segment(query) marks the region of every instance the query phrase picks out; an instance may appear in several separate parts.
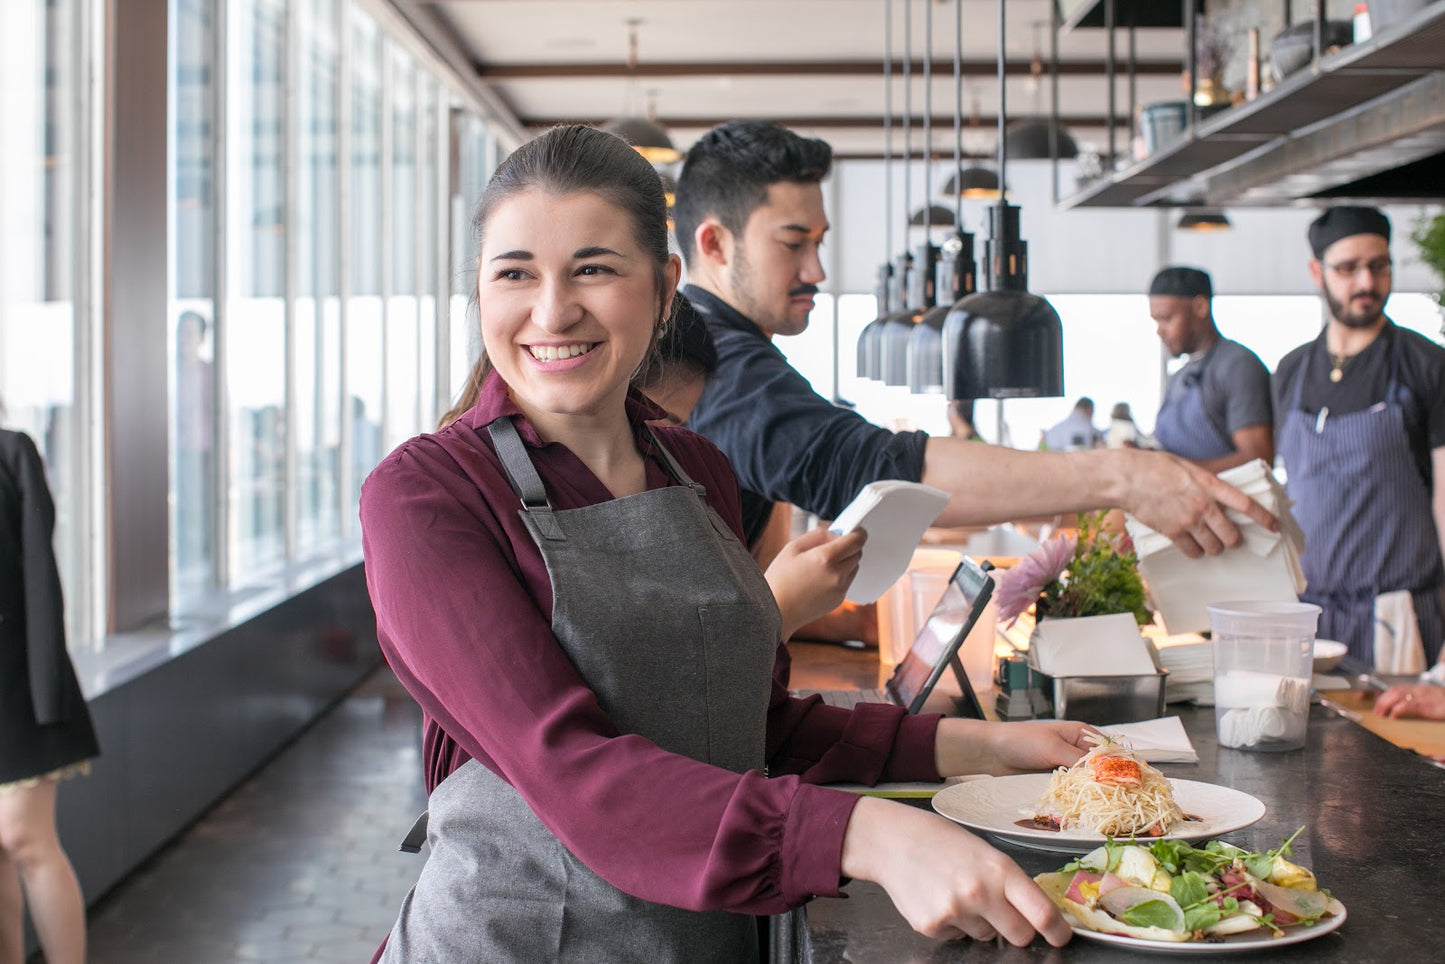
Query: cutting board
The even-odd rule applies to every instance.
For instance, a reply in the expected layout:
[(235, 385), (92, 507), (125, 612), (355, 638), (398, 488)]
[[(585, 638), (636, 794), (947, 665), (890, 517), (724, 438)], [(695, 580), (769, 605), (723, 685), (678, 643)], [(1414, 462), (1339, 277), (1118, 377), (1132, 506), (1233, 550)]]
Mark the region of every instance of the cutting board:
[(1396, 745), (1435, 757), (1445, 756), (1445, 721), (1424, 720), (1416, 718), (1388, 718), (1375, 715), (1373, 708), (1379, 693), (1373, 690), (1332, 691), (1321, 696), (1326, 705), (1336, 707), (1352, 720)]

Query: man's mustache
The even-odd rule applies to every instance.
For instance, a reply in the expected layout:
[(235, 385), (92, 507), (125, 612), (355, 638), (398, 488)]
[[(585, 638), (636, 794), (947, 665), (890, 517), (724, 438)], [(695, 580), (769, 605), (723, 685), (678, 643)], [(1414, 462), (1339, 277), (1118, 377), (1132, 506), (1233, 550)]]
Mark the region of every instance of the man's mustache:
[(814, 296), (818, 293), (819, 289), (816, 285), (810, 284), (804, 284), (794, 288), (789, 291), (789, 297)]

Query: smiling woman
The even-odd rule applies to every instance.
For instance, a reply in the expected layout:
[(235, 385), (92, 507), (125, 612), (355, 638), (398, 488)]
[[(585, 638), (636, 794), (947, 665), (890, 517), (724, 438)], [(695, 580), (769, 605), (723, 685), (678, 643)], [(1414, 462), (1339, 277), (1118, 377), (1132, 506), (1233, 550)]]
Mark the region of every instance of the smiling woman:
[[(1028, 941), (1040, 932), (1058, 944), (1069, 933), (1051, 904), (1011, 861), (941, 818), (815, 783), (929, 779), (974, 770), (1006, 772), (1068, 764), (1081, 754), (1082, 725), (1057, 722), (1008, 725), (916, 715), (884, 703), (843, 710), (788, 696), (779, 605), (743, 543), (736, 480), (720, 451), (682, 427), (660, 424), (666, 414), (632, 386), (671, 306), (680, 265), (667, 251), (664, 201), (658, 176), (624, 141), (590, 128), (557, 128), (518, 149), (498, 170), (479, 204), (479, 319), (487, 361), (474, 372), (475, 403), (442, 430), (402, 443), (368, 478), (360, 498), (366, 569), (381, 648), (427, 716), (423, 751), (429, 788), (428, 860), (380, 955), (386, 961), (489, 962), (568, 958), (730, 962), (756, 958), (757, 930), (749, 915), (779, 913), (816, 896), (837, 895), (844, 875), (881, 882), (920, 931)], [(823, 533), (799, 555), (846, 548), (849, 538)], [(842, 601), (844, 579), (819, 593), (822, 613)]]

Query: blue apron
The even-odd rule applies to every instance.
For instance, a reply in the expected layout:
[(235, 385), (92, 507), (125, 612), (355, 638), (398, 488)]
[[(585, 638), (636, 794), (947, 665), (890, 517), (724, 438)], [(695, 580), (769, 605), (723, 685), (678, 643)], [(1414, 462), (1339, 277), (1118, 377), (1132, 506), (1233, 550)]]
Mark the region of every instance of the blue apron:
[(1307, 538), (1301, 564), (1309, 585), (1302, 598), (1322, 607), (1318, 636), (1347, 643), (1350, 661), (1372, 668), (1375, 629), (1374, 600), (1379, 593), (1410, 589), (1428, 662), (1436, 661), (1445, 632), (1445, 609), (1441, 608), (1442, 562), (1433, 514), (1430, 488), (1421, 477), (1410, 446), (1403, 405), (1410, 393), (1399, 384), (1399, 337), (1391, 345), (1390, 375), (1384, 400), (1365, 410), (1342, 415), (1309, 414), (1300, 405), (1313, 351), (1307, 354), (1295, 381), (1278, 446), (1287, 470), (1287, 492), (1294, 502), (1293, 511)]
[(1209, 354), (1194, 371), (1181, 374), (1180, 388), (1169, 393), (1157, 416), (1154, 437), (1164, 450), (1188, 460), (1198, 462), (1220, 458), (1236, 452), (1232, 439), (1222, 434), (1208, 416), (1203, 397), (1203, 379), (1209, 359)]

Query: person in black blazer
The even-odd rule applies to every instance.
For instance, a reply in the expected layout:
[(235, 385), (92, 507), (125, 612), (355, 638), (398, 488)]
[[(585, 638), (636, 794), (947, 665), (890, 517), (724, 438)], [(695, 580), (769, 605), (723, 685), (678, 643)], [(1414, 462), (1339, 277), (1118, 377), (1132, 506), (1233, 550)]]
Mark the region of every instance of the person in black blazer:
[(52, 544), (54, 508), (39, 454), (32, 440), (22, 433), (0, 430), (0, 964), (23, 961), (23, 909), (26, 896), (39, 941), (48, 964), (79, 964), (85, 960), (85, 910), (78, 882), (57, 835), (55, 816), (58, 779), (85, 769), (99, 751), (94, 729), (67, 650), (62, 592)]

